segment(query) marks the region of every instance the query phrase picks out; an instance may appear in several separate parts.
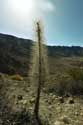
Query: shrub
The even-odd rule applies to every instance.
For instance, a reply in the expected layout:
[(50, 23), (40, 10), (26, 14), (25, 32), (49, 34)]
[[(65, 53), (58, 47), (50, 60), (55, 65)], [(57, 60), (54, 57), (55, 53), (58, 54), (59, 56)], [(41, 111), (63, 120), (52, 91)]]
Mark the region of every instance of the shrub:
[(66, 78), (62, 77), (62, 78), (58, 80), (55, 84), (53, 84), (50, 86), (48, 91), (61, 96), (64, 95), (68, 94), (71, 95), (83, 95), (83, 81), (79, 81), (81, 80), (77, 81), (70, 77)]
[(60, 95), (64, 95), (66, 93), (67, 85), (69, 81), (69, 79), (67, 78), (63, 77), (58, 79), (57, 80), (56, 82), (49, 85), (48, 91), (52, 93)]
[(23, 80), (23, 77), (18, 74), (14, 75), (13, 76), (12, 74), (11, 79), (21, 81)]
[(83, 69), (77, 68), (72, 68), (74, 69), (70, 69), (68, 73), (70, 76), (71, 77), (76, 81), (80, 81), (79, 80), (83, 81)]
[(72, 79), (68, 78), (61, 77), (63, 78), (59, 79), (59, 80), (56, 85), (55, 87), (56, 91), (56, 93), (60, 95), (64, 95), (68, 93), (72, 93), (72, 83), (73, 83)]

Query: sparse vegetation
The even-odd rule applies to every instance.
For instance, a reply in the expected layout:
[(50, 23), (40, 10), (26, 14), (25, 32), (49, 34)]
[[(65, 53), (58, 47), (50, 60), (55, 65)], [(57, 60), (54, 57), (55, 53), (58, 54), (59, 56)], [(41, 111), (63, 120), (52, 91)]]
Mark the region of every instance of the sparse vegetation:
[(69, 70), (69, 74), (74, 80), (78, 82), (79, 81), (83, 81), (83, 69), (82, 69), (79, 67), (75, 68), (73, 68)]
[(56, 94), (62, 96), (63, 94), (63, 96), (67, 94), (76, 96), (76, 95), (80, 96), (78, 95), (83, 95), (83, 81), (81, 80), (77, 80), (77, 78), (78, 77), (76, 73), (76, 75), (77, 77), (72, 78), (74, 76), (70, 77), (65, 78), (67, 77), (63, 77), (57, 81), (55, 82), (57, 83), (53, 84), (50, 86), (48, 91)]
[[(42, 125), (54, 125), (62, 123), (64, 124), (68, 123), (71, 125), (75, 124), (76, 125), (83, 125), (83, 90), (83, 59), (82, 55), (83, 48), (79, 47), (48, 47), (48, 51), (49, 51), (48, 55), (49, 63), (49, 78), (44, 81), (45, 83), (41, 92), (40, 103), (39, 115), (41, 119), (42, 123)], [(27, 39), (22, 42), (21, 38), (18, 42), (18, 38), (10, 37), (7, 39), (7, 35), (6, 37), (0, 39), (0, 71), (4, 73), (0, 73), (0, 124), (9, 125), (27, 125), (35, 125), (35, 121), (33, 113), (35, 104), (36, 92), (36, 88), (38, 80), (38, 72), (34, 74), (34, 78), (32, 74), (28, 75), (28, 71), (32, 69), (33, 71), (33, 67), (31, 62), (30, 64), (30, 50), (32, 45), (30, 40), (30, 47)], [(3, 40), (1, 39), (6, 39), (9, 41), (9, 44)], [(32, 83), (29, 79), (34, 79)], [(36, 68), (35, 66), (36, 70), (39, 70)], [(11, 41), (16, 41), (14, 42)], [(43, 75), (44, 77), (44, 72)]]

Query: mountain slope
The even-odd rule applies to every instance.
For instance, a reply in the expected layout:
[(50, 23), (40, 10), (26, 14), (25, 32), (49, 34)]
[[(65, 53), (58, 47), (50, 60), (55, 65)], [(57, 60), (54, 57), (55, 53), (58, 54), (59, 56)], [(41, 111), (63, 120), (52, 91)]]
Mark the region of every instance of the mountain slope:
[[(18, 74), (26, 75), (28, 72), (30, 60), (30, 56), (32, 44), (32, 40), (19, 38), (16, 37), (11, 35), (0, 34), (0, 72), (6, 73), (9, 74), (20, 73)], [(81, 47), (67, 47), (61, 46), (63, 47), (59, 46), (48, 46), (47, 49), (48, 47), (48, 52), (49, 60), (54, 59), (56, 57), (72, 57), (76, 56), (76, 57), (78, 56), (79, 57), (83, 56), (83, 48)]]
[(18, 72), (16, 73), (26, 74), (28, 66), (30, 55), (30, 50), (32, 45), (32, 41), (30, 40), (23, 39), (15, 37), (10, 35), (6, 35), (0, 34), (0, 72), (11, 74), (15, 73)]

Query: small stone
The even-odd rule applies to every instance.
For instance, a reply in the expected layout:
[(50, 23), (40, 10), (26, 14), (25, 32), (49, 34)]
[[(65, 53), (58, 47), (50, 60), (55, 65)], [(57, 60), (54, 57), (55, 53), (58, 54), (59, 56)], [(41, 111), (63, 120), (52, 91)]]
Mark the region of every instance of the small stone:
[(62, 110), (60, 106), (59, 105), (56, 109), (59, 114)]
[(14, 125), (16, 125), (16, 122), (11, 123)]
[(53, 93), (50, 93), (50, 97), (54, 96), (53, 95)]
[(51, 106), (50, 104), (48, 108), (51, 110), (53, 108), (52, 104)]
[(18, 95), (17, 99), (18, 97), (18, 100), (22, 100), (23, 98), (23, 96), (22, 95)]
[(54, 101), (56, 99), (56, 95), (53, 95), (52, 98)]
[(75, 112), (75, 115), (78, 116), (80, 114), (77, 112)]
[(57, 121), (53, 124), (56, 125), (64, 125), (64, 123), (60, 121)]
[(63, 96), (67, 98), (70, 97), (70, 94), (67, 93)]
[(49, 102), (47, 98), (45, 101), (47, 104)]
[(69, 118), (66, 116), (62, 116), (60, 119), (60, 121), (64, 122), (65, 124), (69, 124)]
[(35, 99), (33, 97), (30, 101), (30, 103), (35, 103)]
[(27, 104), (27, 100), (23, 100), (23, 105), (26, 105)]
[(45, 90), (47, 89), (43, 88), (43, 92), (47, 91)]
[(79, 114), (82, 116), (83, 118), (83, 112)]
[(29, 92), (29, 89), (25, 89), (24, 87), (24, 90), (25, 92)]
[(33, 110), (33, 108), (31, 107), (29, 107), (29, 110)]
[(68, 100), (69, 105), (70, 104), (74, 104), (74, 100), (71, 96)]
[(64, 98), (63, 97), (59, 97), (59, 101), (60, 103), (64, 103)]
[(48, 104), (51, 105), (52, 103), (52, 101), (48, 100)]

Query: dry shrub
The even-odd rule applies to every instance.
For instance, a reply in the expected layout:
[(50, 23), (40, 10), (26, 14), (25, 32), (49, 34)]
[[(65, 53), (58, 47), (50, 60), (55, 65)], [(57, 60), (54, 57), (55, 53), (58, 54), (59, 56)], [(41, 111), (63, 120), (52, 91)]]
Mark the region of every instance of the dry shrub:
[(12, 74), (11, 79), (21, 81), (23, 80), (23, 77), (21, 75), (17, 74), (14, 75), (13, 76)]
[(70, 77), (64, 78), (66, 77), (63, 77), (57, 81), (55, 82), (57, 83), (51, 84), (51, 85), (49, 89), (50, 90), (48, 91), (61, 96), (66, 94), (75, 95), (83, 95), (83, 81), (79, 80), (80, 81), (77, 81)]
[(69, 70), (68, 73), (70, 76), (70, 78), (71, 76), (73, 80), (74, 79), (76, 81), (80, 81), (78, 80), (83, 81), (83, 69), (79, 68), (73, 68)]

